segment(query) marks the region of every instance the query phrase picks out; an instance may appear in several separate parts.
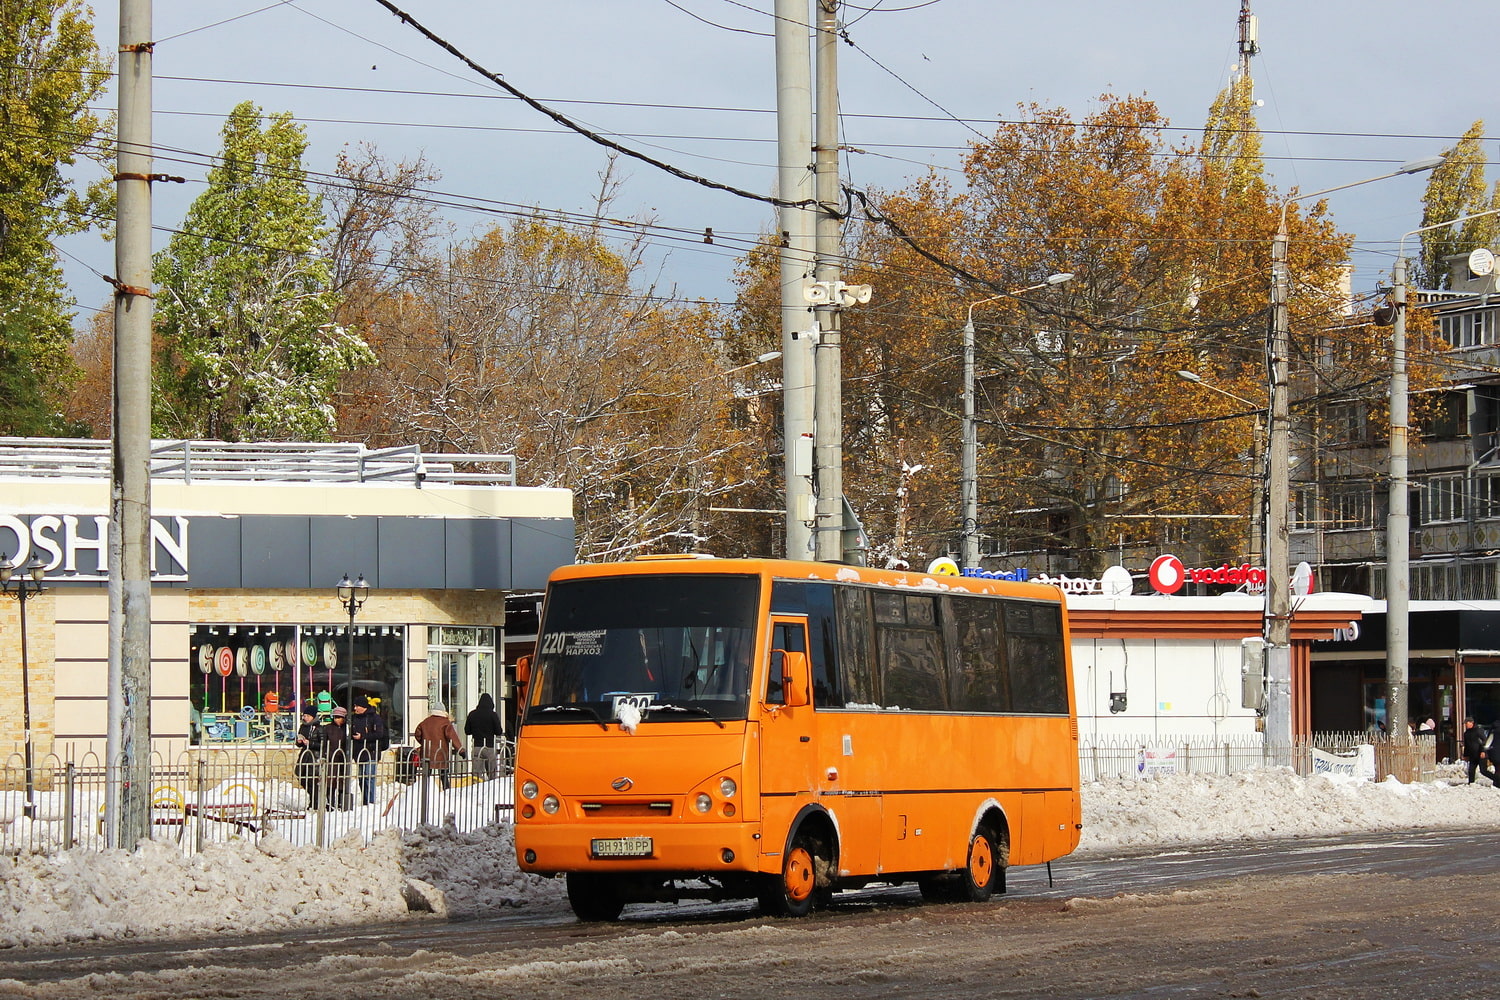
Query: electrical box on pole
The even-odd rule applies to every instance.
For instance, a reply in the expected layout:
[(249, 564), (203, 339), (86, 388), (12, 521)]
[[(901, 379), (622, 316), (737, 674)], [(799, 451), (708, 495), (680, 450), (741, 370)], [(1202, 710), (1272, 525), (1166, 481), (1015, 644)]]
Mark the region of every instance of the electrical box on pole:
[(1260, 636), (1241, 640), (1241, 672), (1242, 706), (1260, 712), (1266, 708), (1265, 641)]

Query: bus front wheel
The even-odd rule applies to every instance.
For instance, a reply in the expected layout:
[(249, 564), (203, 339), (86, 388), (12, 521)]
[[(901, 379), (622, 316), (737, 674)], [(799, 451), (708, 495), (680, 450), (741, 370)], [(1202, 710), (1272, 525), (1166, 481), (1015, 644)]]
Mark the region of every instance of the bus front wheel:
[(816, 884), (817, 874), (818, 845), (812, 838), (799, 836), (792, 843), (784, 859), (782, 871), (779, 876), (769, 876), (759, 899), (762, 912), (775, 916), (800, 917), (809, 914), (818, 895)]
[(570, 907), (581, 922), (610, 922), (618, 919), (623, 909), (624, 901), (618, 889), (608, 877), (583, 873), (569, 873), (567, 877), (567, 894)]

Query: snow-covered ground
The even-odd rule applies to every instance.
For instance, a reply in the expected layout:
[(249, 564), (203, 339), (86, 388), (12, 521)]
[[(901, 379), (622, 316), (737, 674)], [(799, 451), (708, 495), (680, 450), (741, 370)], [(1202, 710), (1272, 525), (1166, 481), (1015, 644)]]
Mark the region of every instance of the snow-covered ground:
[[(439, 915), (476, 916), (510, 907), (565, 910), (562, 884), (518, 872), (510, 827), (495, 824), (470, 833), (439, 826), (413, 834), (383, 833), (368, 842), (356, 831), (325, 851), (296, 845), (281, 834), (206, 848), (202, 855), (187, 856), (168, 844), (154, 844), (136, 853), (76, 851), (47, 856), (0, 857), (0, 948), (102, 938), (157, 938), (281, 930), (422, 918), (424, 905)], [(1176, 775), (1139, 780), (1117, 779), (1084, 786), (1084, 827), (1080, 853), (1097, 854), (1183, 844), (1335, 835), (1339, 833), (1451, 828), (1500, 828), (1500, 791), (1487, 782), (1465, 785), (1461, 767), (1444, 766), (1434, 782), (1410, 785), (1332, 777), (1301, 778), (1284, 769), (1252, 771), (1230, 776)]]

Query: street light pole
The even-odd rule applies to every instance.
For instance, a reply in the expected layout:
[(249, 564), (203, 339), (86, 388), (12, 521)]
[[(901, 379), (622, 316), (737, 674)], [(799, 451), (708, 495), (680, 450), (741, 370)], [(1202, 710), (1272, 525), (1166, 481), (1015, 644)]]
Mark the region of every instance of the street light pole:
[(349, 615), (348, 638), (348, 658), (346, 696), (347, 703), (344, 707), (352, 710), (354, 674), (354, 631), (356, 614), (367, 598), (370, 587), (362, 574), (353, 582), (346, 573), (337, 585), (338, 598), (345, 608)]
[(1411, 230), (1401, 237), (1393, 273), (1392, 292), (1392, 370), (1389, 387), (1388, 517), (1386, 531), (1386, 665), (1388, 733), (1395, 739), (1405, 739), (1409, 674), (1410, 539), (1408, 462), (1409, 446), (1409, 400), (1406, 341), (1407, 265), (1404, 248), (1407, 237), (1498, 213), (1500, 209), (1492, 209)]
[(1289, 292), (1287, 211), (1293, 203), (1385, 179), (1430, 170), (1443, 162), (1441, 156), (1405, 163), (1392, 172), (1288, 198), (1281, 205), (1278, 227), (1272, 245), (1272, 319), (1266, 353), (1270, 399), (1267, 436), (1267, 503), (1265, 536), (1267, 587), (1263, 626), (1266, 643), (1267, 701), (1265, 735), (1265, 748), (1289, 753), (1292, 737), (1291, 700), (1289, 521), (1290, 493), (1290, 432), (1288, 378), (1289, 328), (1288, 303)]
[(969, 305), (963, 333), (963, 398), (961, 490), (962, 494), (961, 565), (964, 570), (979, 568), (977, 477), (977, 435), (975, 397), (975, 330), (973, 316), (974, 308), (987, 303), (1064, 283), (1075, 277), (1072, 272), (1059, 272), (1036, 284), (985, 298)]
[(19, 601), (19, 622), (21, 657), (25, 785), (25, 801), (23, 812), (26, 817), (33, 818), (35, 814), (34, 757), (29, 685), (29, 658), (26, 607), (28, 599), (42, 591), (42, 582), (47, 566), (39, 556), (33, 556), (20, 577), (15, 576), (15, 565), (7, 555), (0, 556), (0, 589)]

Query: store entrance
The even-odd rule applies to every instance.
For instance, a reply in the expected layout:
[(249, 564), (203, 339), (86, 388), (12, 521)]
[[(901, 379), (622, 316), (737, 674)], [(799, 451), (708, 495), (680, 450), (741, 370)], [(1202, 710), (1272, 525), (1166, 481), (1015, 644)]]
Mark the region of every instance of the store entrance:
[(480, 694), (490, 692), (503, 719), (504, 709), (495, 669), (497, 630), (491, 627), (444, 627), (430, 627), (428, 651), (429, 675), (432, 685), (428, 692), (430, 702), (444, 703), (461, 734), (468, 712), (476, 706)]

